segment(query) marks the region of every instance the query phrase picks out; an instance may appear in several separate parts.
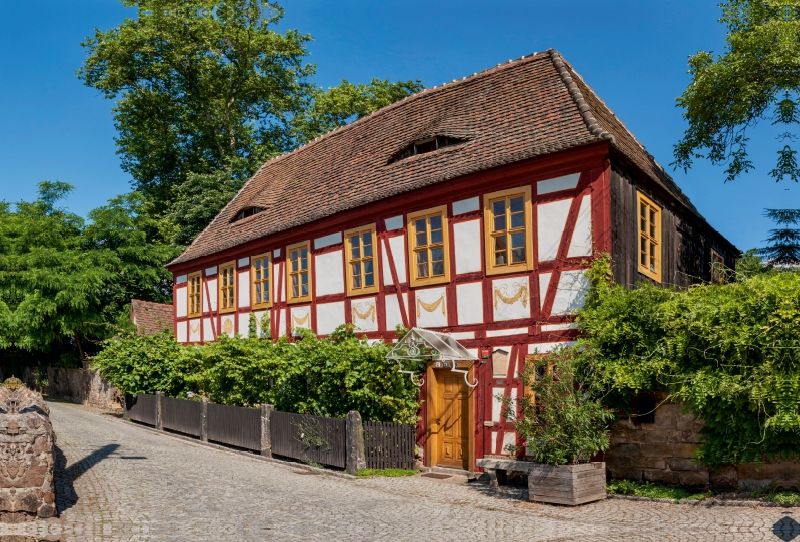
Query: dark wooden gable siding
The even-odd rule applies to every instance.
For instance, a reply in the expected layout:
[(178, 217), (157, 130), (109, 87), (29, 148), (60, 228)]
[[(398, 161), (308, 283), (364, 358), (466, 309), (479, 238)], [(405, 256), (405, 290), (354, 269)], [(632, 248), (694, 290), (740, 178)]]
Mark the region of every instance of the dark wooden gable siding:
[(719, 234), (693, 213), (659, 190), (653, 190), (653, 183), (641, 179), (623, 164), (611, 163), (611, 206), (613, 277), (616, 282), (631, 287), (649, 279), (638, 272), (638, 238), (637, 190), (662, 207), (662, 284), (686, 288), (692, 284), (710, 280), (710, 261), (712, 248), (725, 257), (725, 266), (732, 267), (740, 252)]

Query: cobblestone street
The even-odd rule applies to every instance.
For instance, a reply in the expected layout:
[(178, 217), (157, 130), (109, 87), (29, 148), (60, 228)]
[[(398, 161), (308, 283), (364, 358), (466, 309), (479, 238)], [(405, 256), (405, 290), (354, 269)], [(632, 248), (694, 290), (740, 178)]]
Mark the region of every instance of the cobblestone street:
[(610, 500), (575, 508), (531, 504), (520, 499), (520, 491), (496, 492), (480, 484), (418, 477), (391, 479), (350, 480), (314, 474), (289, 465), (269, 463), (158, 434), (75, 405), (50, 403), (59, 448), (63, 451), (58, 477), (60, 517), (21, 525), (0, 524), (0, 541), (3, 535), (23, 534), (45, 540), (78, 541), (101, 540), (126, 541), (165, 540), (197, 541), (292, 540), (592, 540), (621, 540), (654, 541), (677, 540), (782, 540), (772, 532), (776, 523), (787, 516), (800, 518), (799, 509), (685, 506), (657, 503)]

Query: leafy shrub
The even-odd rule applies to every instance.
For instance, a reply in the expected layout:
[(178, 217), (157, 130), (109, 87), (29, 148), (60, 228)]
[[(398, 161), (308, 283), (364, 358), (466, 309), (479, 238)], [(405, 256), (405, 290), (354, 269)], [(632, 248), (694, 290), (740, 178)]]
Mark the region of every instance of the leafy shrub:
[[(536, 461), (552, 465), (575, 464), (608, 449), (610, 443), (607, 423), (614, 417), (612, 412), (606, 408), (593, 396), (590, 384), (579, 379), (577, 350), (569, 348), (559, 348), (541, 358), (532, 357), (527, 360), (521, 375), (522, 380), (529, 383), (529, 389), (515, 406), (509, 398), (502, 398), (506, 417), (515, 421), (516, 431), (524, 442), (527, 454), (534, 457)], [(510, 451), (518, 451), (522, 446), (516, 445)]]
[(208, 397), (216, 403), (239, 406), (250, 406), (262, 403), (273, 404), (277, 410), (342, 418), (351, 410), (358, 410), (365, 419), (406, 423), (416, 423), (419, 389), (411, 383), (408, 377), (397, 372), (397, 366), (386, 361), (390, 346), (381, 342), (371, 345), (354, 334), (351, 327), (343, 326), (329, 337), (320, 339), (308, 331), (303, 331), (300, 339), (293, 343), (284, 336), (275, 341), (247, 338), (221, 336), (218, 341), (201, 346), (178, 345), (170, 332), (148, 337), (130, 335), (120, 339), (107, 341), (105, 349), (93, 359), (93, 364), (112, 385), (129, 394), (162, 392), (171, 397), (186, 397), (188, 392)]
[(685, 291), (645, 284), (633, 290), (611, 283), (610, 259), (606, 256), (595, 261), (589, 274), (593, 287), (578, 320), (584, 333), (580, 345), (588, 379), (604, 387), (606, 404), (624, 411), (635, 393), (662, 390), (705, 422), (697, 458), (712, 469), (725, 464), (738, 464), (791, 456), (800, 452), (800, 345), (797, 330), (800, 325), (800, 274), (783, 272), (739, 275), (737, 282), (720, 285), (696, 285)]
[(650, 498), (669, 499), (676, 501), (684, 499), (695, 500), (703, 500), (711, 495), (710, 493), (703, 493), (695, 494), (685, 489), (655, 485), (650, 482), (639, 483), (631, 480), (613, 480), (608, 482), (606, 487), (608, 492), (612, 494), (637, 496)]

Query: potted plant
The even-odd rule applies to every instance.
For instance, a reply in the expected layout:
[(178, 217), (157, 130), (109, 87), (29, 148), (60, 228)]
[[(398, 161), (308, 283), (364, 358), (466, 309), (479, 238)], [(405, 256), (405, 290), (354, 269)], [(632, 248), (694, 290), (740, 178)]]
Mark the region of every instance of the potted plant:
[(608, 424), (614, 414), (602, 405), (594, 395), (589, 385), (580, 378), (578, 367), (580, 354), (576, 348), (559, 347), (545, 356), (533, 356), (527, 359), (520, 378), (526, 383), (524, 396), (514, 405), (510, 399), (504, 399), (506, 417), (514, 422), (521, 444), (514, 446), (511, 452), (523, 453), (536, 463), (527, 470), (530, 501), (575, 505), (606, 498), (605, 462), (590, 462), (591, 458), (608, 449), (610, 442)]

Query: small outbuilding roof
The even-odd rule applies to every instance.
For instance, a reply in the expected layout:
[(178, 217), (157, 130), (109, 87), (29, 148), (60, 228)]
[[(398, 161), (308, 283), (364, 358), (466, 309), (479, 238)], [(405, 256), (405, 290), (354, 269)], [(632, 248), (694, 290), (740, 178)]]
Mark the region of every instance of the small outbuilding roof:
[(137, 332), (141, 335), (152, 335), (160, 333), (164, 331), (173, 329), (174, 315), (172, 305), (132, 299), (131, 304), (131, 320), (137, 328)]

